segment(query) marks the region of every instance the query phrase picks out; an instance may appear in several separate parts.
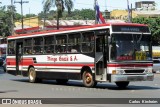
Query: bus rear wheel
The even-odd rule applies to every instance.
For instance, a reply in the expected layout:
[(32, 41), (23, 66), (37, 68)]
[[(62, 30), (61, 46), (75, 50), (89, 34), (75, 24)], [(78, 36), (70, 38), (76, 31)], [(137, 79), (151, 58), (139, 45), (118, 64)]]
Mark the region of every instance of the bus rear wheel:
[(116, 84), (119, 88), (123, 89), (127, 87), (129, 84), (129, 82), (116, 82)]
[(32, 67), (30, 67), (29, 70), (29, 82), (34, 83), (41, 82), (43, 80), (38, 78), (37, 77), (36, 72), (34, 68)]
[(95, 81), (93, 76), (91, 72), (85, 71), (84, 71), (82, 76), (83, 80), (83, 83), (85, 87), (95, 87), (97, 84), (97, 82)]

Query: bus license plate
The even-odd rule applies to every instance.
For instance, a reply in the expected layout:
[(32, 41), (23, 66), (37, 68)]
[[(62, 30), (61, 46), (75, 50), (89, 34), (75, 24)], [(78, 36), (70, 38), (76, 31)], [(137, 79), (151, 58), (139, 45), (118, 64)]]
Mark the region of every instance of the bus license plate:
[(130, 81), (141, 81), (145, 78), (141, 77), (138, 77), (134, 76), (132, 77), (128, 77), (127, 80)]

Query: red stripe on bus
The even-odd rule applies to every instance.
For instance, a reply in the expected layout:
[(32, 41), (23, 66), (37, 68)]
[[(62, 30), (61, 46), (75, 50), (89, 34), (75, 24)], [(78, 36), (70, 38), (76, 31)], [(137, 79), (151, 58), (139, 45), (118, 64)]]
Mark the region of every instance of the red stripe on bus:
[(67, 64), (61, 63), (63, 64), (34, 64), (34, 66), (67, 66), (67, 67), (71, 66), (74, 67), (72, 66), (76, 67), (80, 67), (87, 66), (94, 67), (94, 64)]
[[(29, 65), (33, 65), (33, 66), (50, 66), (50, 67), (53, 66), (54, 67), (54, 66), (59, 66), (59, 67), (71, 67), (72, 66), (72, 67), (83, 67), (83, 66), (90, 66), (90, 67), (94, 67), (94, 64), (64, 64), (63, 62), (62, 64), (29, 64), (29, 63), (24, 63), (19, 65), (19, 66), (29, 66)], [(13, 64), (12, 66), (15, 66), (15, 64)], [(10, 64), (11, 65), (11, 64)]]
[[(40, 63), (34, 63), (33, 58), (24, 58), (26, 59), (22, 59), (19, 64), (22, 66), (26, 66), (30, 65), (37, 66), (60, 66), (58, 67), (63, 66), (71, 66), (78, 67), (87, 66), (94, 67), (94, 63), (82, 64), (84, 63), (66, 63), (68, 62), (64, 63), (66, 62), (62, 63), (42, 63), (44, 64)], [(107, 67), (146, 67), (153, 66), (153, 64), (149, 63), (145, 64), (107, 64)], [(15, 67), (16, 63), (16, 60), (13, 58), (7, 58), (7, 64), (10, 65), (14, 65)]]

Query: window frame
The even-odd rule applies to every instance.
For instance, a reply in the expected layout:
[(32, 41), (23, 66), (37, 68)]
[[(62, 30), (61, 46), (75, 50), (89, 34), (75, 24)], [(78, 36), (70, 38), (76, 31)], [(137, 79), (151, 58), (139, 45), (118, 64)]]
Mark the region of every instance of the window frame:
[[(95, 48), (95, 31), (86, 31), (86, 32), (83, 32), (81, 33), (81, 51), (82, 51), (82, 53), (93, 53), (94, 52), (94, 48)], [(92, 35), (93, 38), (92, 39), (90, 38), (90, 41), (83, 41), (83, 38), (85, 33), (92, 33), (93, 35)], [(90, 51), (83, 51), (83, 44), (89, 44), (90, 46), (87, 46), (91, 48)], [(91, 37), (91, 36), (90, 36)], [(93, 39), (93, 40), (92, 39)]]

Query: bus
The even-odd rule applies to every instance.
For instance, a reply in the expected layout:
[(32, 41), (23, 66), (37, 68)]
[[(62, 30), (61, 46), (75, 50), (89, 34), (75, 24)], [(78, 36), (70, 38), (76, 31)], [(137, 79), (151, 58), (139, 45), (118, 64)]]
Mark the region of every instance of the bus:
[(56, 80), (57, 83), (64, 84), (68, 82), (68, 80), (82, 80), (85, 87), (94, 87), (99, 82), (114, 82), (120, 88), (126, 88), (130, 82), (139, 81), (153, 81), (154, 77), (152, 70), (153, 63), (152, 56), (151, 33), (147, 25), (142, 24), (126, 23), (108, 23), (104, 24), (71, 28), (59, 30), (46, 31), (29, 34), (26, 34), (9, 36), (7, 40), (8, 44), (7, 65), (7, 72), (14, 75), (18, 75), (27, 76), (30, 83), (40, 82), (44, 79), (51, 79)]

